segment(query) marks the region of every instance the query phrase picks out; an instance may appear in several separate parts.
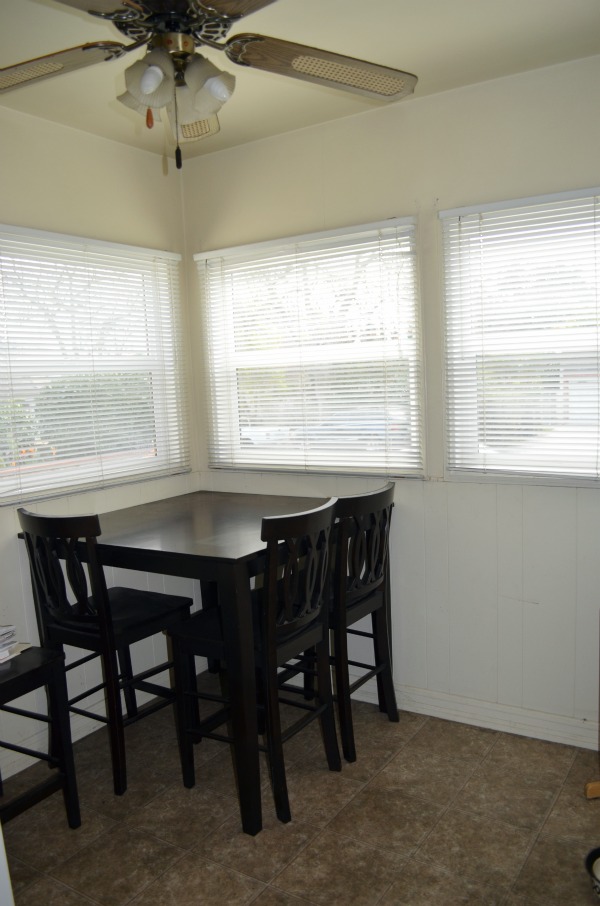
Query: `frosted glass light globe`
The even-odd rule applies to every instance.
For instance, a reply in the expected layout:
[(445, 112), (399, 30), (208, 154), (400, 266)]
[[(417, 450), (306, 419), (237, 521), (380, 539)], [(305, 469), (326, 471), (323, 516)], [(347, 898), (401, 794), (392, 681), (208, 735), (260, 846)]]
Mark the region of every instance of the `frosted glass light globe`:
[(150, 95), (160, 86), (164, 78), (164, 75), (161, 69), (155, 65), (149, 65), (140, 78), (140, 90), (145, 95)]
[(227, 74), (223, 72), (221, 75), (212, 77), (207, 80), (204, 86), (210, 93), (214, 97), (222, 103), (225, 103), (231, 96), (233, 92), (233, 85), (229, 84), (226, 78)]

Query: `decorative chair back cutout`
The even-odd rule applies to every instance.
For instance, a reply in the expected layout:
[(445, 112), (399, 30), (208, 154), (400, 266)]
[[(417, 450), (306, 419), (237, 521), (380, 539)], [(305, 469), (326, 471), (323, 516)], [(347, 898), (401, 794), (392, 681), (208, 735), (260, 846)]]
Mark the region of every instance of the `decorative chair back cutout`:
[(388, 571), (389, 537), (393, 504), (394, 484), (390, 482), (380, 491), (354, 498), (339, 498), (336, 508), (337, 525), (336, 530), (338, 534), (336, 570), (337, 580), (345, 589), (346, 604), (349, 605), (375, 591), (385, 583)]
[[(98, 520), (94, 517), (41, 517), (21, 509), (18, 512), (28, 553), (38, 621), (45, 625), (48, 621), (61, 623), (86, 622), (97, 619), (97, 594), (91, 594), (88, 582), (88, 572), (82, 561), (81, 552), (83, 544), (88, 562), (93, 561), (94, 574), (103, 577), (102, 571), (97, 569), (95, 540), (100, 531)], [(99, 583), (92, 581), (92, 589)]]
[(267, 553), (263, 594), (263, 617), (277, 628), (278, 633), (286, 635), (297, 630), (316, 619), (329, 598), (330, 538), (332, 527), (334, 501), (306, 514), (271, 518), (263, 520), (263, 540), (267, 540)]

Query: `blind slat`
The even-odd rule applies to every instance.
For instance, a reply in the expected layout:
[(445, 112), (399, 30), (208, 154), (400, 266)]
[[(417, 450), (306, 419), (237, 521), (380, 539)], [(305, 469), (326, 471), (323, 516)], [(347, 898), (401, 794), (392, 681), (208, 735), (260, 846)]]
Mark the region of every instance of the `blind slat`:
[(564, 196), (441, 215), (444, 237), (445, 270), (447, 455), (449, 470), (553, 477), (600, 478), (600, 197), (595, 189), (588, 197)]
[(179, 327), (179, 257), (174, 254), (0, 227), (0, 501), (6, 503), (177, 472), (190, 468), (184, 385), (181, 372), (181, 335)]
[(210, 465), (216, 467), (414, 474), (422, 473), (421, 346), (415, 259), (415, 228), (413, 222), (403, 221), (342, 234), (299, 238), (285, 242), (196, 257), (205, 293), (207, 353), (211, 399)]

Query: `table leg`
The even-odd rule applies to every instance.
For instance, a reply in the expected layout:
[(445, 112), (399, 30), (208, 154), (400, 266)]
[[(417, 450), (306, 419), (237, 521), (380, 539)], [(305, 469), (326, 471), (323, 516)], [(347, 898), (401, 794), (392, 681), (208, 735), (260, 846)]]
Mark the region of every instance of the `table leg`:
[(222, 622), (231, 706), (234, 760), (243, 830), (253, 836), (261, 830), (262, 824), (257, 716), (256, 709), (256, 686), (252, 616), (249, 581), (246, 564), (220, 566), (218, 579), (219, 603), (222, 610)]

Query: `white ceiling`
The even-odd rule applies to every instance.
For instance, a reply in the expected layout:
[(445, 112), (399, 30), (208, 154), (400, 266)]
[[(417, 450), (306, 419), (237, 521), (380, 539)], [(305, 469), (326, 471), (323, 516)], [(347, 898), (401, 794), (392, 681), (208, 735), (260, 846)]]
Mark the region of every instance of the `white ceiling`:
[[(419, 79), (414, 96), (396, 103), (406, 104), (429, 94), (600, 53), (600, 0), (281, 0), (243, 19), (229, 34), (251, 31), (350, 55), (414, 73)], [(222, 109), (220, 134), (185, 146), (184, 158), (220, 150), (253, 140), (372, 109), (378, 103), (354, 95), (231, 64), (220, 51), (206, 48), (201, 51), (218, 66), (235, 74), (237, 81), (234, 96)], [(141, 117), (114, 100), (124, 89), (124, 69), (145, 53), (141, 49), (124, 58), (21, 87), (0, 96), (0, 105), (157, 153), (174, 152), (161, 123), (148, 131)], [(0, 68), (85, 43), (106, 40), (128, 43), (113, 26), (53, 0), (0, 0)]]

